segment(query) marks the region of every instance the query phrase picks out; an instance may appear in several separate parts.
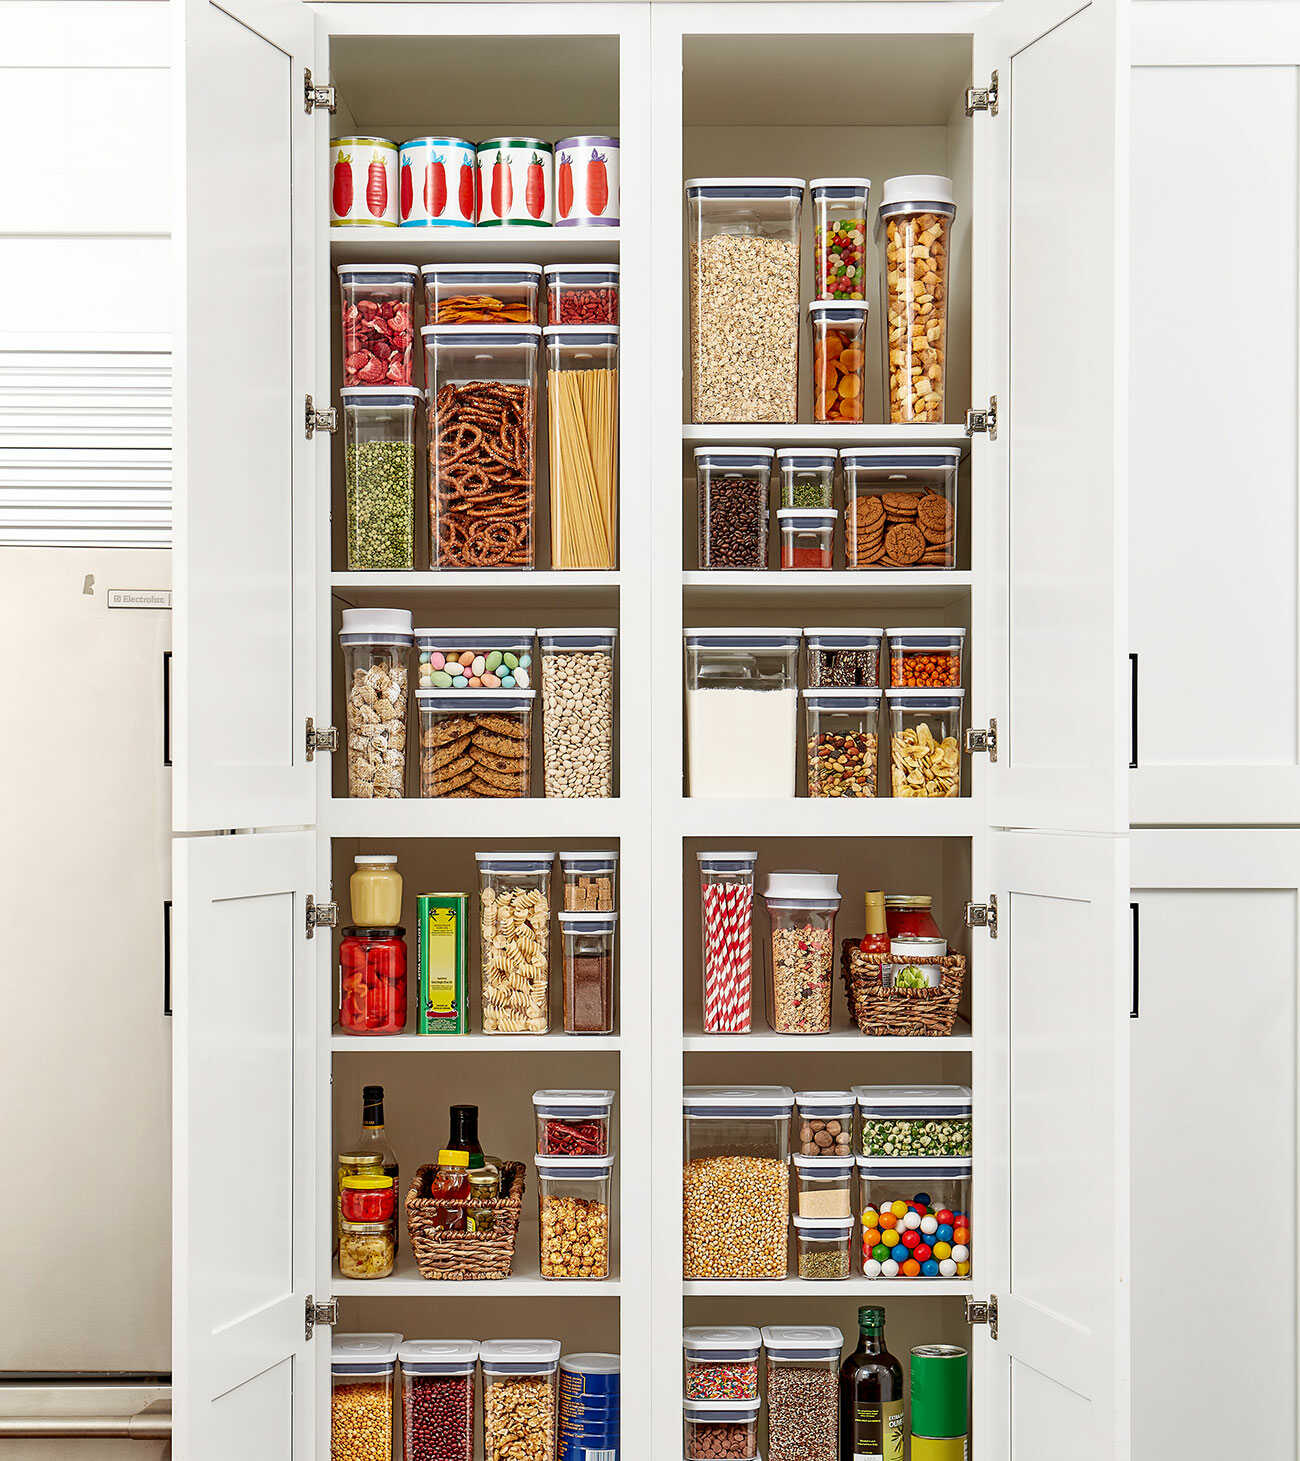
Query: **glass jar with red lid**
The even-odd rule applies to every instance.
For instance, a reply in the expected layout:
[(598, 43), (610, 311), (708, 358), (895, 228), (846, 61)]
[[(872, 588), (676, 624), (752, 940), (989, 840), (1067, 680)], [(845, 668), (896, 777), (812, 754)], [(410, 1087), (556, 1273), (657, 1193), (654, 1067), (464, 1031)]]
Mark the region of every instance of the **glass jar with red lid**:
[(348, 927), (344, 929), (339, 948), (339, 1024), (343, 1032), (366, 1035), (397, 1034), (403, 1032), (407, 1017), (407, 951), (403, 928)]
[(922, 937), (943, 939), (943, 935), (931, 912), (932, 898), (928, 895), (887, 894), (885, 898), (886, 928), (890, 939)]
[(390, 1175), (349, 1175), (340, 1180), (341, 1211), (344, 1220), (352, 1222), (385, 1222), (393, 1219), (395, 1208), (394, 1180)]

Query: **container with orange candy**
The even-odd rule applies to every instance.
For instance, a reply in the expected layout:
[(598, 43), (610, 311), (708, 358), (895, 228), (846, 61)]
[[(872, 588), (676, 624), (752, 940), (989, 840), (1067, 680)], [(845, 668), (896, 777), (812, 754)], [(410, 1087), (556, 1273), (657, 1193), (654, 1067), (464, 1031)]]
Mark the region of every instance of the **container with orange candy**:
[(866, 301), (840, 301), (820, 300), (811, 302), (808, 307), (813, 346), (813, 416), (816, 423), (861, 423), (863, 418), (865, 343), (868, 308)]

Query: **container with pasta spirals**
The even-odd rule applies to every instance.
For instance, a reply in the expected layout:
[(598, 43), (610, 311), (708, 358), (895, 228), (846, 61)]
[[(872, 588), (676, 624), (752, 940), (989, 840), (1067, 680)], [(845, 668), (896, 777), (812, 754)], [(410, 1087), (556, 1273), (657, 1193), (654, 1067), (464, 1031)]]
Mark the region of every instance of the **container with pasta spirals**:
[(554, 857), (553, 851), (483, 851), (475, 853), (480, 879), (480, 975), (483, 1034), (547, 1034), (550, 1026), (550, 883)]

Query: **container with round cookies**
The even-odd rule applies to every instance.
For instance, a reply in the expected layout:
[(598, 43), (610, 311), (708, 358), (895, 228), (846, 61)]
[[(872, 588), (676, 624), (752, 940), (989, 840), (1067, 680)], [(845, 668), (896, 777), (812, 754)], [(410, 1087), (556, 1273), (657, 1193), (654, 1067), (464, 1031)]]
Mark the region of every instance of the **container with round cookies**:
[(515, 689), (421, 689), (416, 692), (420, 726), (420, 796), (425, 797), (485, 798), (525, 798), (531, 796), (531, 717), (535, 691)]
[(853, 447), (840, 450), (844, 487), (845, 562), (848, 569), (953, 569), (956, 565), (957, 477), (961, 454), (960, 448), (912, 447), (890, 448)]

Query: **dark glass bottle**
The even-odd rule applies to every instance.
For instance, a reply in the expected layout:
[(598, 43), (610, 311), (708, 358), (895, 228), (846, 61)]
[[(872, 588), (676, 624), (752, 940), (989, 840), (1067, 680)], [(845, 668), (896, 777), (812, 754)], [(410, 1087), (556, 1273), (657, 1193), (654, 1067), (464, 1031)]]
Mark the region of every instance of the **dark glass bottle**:
[(445, 1149), (483, 1155), (483, 1150), (479, 1142), (478, 1129), (478, 1106), (471, 1104), (459, 1104), (450, 1106), (450, 1135)]
[(840, 1461), (904, 1461), (904, 1381), (901, 1363), (887, 1351), (884, 1334), (885, 1310), (878, 1307), (859, 1308), (860, 1337), (857, 1348), (844, 1362), (840, 1374)]

